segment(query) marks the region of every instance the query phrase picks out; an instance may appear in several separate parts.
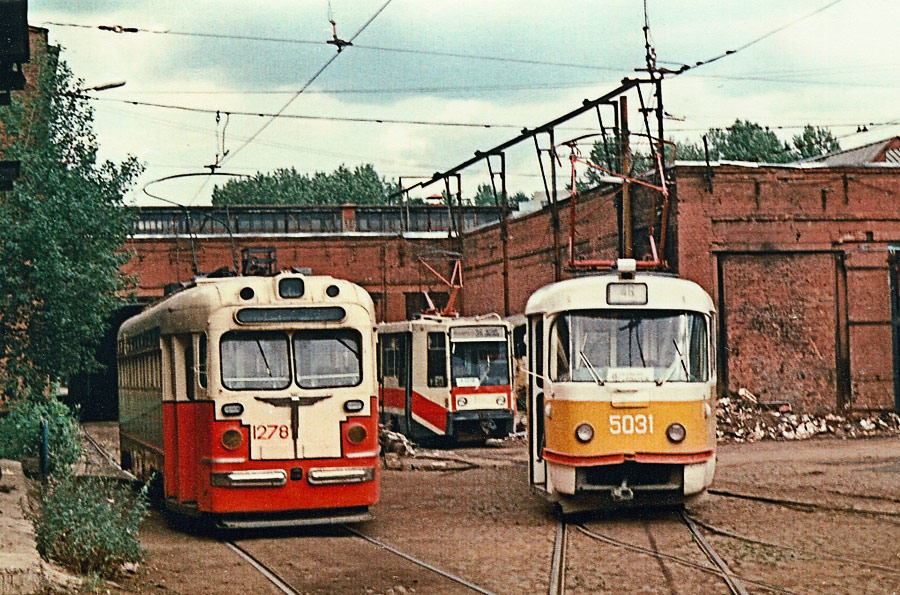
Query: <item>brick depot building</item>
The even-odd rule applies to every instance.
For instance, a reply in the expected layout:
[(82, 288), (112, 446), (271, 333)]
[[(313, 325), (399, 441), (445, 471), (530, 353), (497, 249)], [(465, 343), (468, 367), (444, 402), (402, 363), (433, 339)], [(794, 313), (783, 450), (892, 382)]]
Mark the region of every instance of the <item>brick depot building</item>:
[[(672, 182), (664, 255), (672, 270), (704, 287), (713, 297), (719, 310), (720, 391), (725, 395), (746, 387), (762, 401), (787, 401), (796, 411), (900, 410), (898, 377), (900, 230), (900, 137), (818, 161), (784, 167), (744, 163), (678, 164), (668, 172)], [(462, 314), (520, 314), (533, 290), (567, 276), (570, 201), (565, 199), (532, 213), (509, 219), (507, 247), (497, 213), (483, 207), (465, 207), (462, 239), (454, 233), (459, 213), (445, 207), (353, 207), (196, 209), (190, 224), (179, 209), (144, 209), (128, 247), (135, 255), (124, 271), (139, 276), (139, 296), (145, 299), (160, 297), (166, 284), (188, 281), (195, 269), (207, 272), (223, 267), (237, 268), (242, 248), (276, 248), (278, 268), (298, 267), (353, 280), (374, 295), (379, 320), (401, 320), (423, 308), (423, 289), (441, 301), (448, 291), (426, 264), (449, 279), (453, 268), (448, 251), (462, 253), (464, 286), (456, 303)], [(577, 199), (575, 245), (577, 258), (616, 258), (618, 249), (618, 187), (609, 187)], [(661, 210), (649, 193), (635, 188), (633, 194), (637, 258), (649, 252), (650, 221), (659, 231)]]

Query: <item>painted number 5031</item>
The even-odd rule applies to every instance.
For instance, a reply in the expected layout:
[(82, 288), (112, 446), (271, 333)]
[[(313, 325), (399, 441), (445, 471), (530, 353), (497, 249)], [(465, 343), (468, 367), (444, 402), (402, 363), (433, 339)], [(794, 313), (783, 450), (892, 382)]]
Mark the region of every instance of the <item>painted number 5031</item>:
[(618, 415), (609, 415), (609, 432), (614, 435), (623, 434), (627, 435), (636, 434), (652, 434), (654, 430), (653, 427), (653, 414), (647, 415), (642, 414), (634, 415), (628, 414)]

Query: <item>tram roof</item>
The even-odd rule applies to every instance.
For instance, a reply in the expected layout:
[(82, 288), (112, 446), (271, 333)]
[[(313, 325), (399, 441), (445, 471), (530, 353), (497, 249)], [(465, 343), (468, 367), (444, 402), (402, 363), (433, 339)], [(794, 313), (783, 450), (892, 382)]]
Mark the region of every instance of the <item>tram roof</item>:
[(379, 332), (397, 332), (403, 330), (411, 330), (415, 328), (434, 328), (441, 327), (446, 328), (462, 326), (504, 326), (509, 327), (510, 323), (504, 320), (497, 314), (492, 314), (477, 316), (467, 316), (463, 317), (453, 316), (430, 315), (426, 314), (411, 320), (379, 323), (377, 328)]
[[(620, 279), (616, 272), (575, 278), (554, 283), (538, 289), (527, 301), (525, 314), (554, 313), (572, 310), (607, 309), (636, 309), (689, 310), (707, 313), (715, 310), (712, 299), (699, 285), (691, 281), (666, 274), (638, 272), (633, 279)], [(647, 288), (647, 302), (633, 305), (611, 305), (607, 303), (607, 285), (616, 283), (629, 284), (645, 284)]]
[[(312, 276), (286, 272), (272, 276), (247, 276), (208, 278), (198, 278), (191, 285), (164, 298), (122, 324), (120, 331), (140, 332), (141, 329), (159, 325), (163, 333), (173, 332), (172, 323), (182, 328), (193, 326), (203, 327), (211, 311), (224, 307), (241, 306), (275, 305), (290, 303), (296, 305), (306, 302), (316, 305), (358, 303), (374, 316), (374, 306), (370, 295), (361, 287), (347, 280), (321, 275)], [(279, 281), (286, 278), (299, 278), (305, 281), (304, 297), (299, 298), (278, 298)], [(160, 322), (164, 315), (178, 312), (180, 316), (177, 323)], [(341, 292), (334, 298), (326, 297), (326, 288), (335, 284)], [(254, 297), (247, 299), (241, 298), (241, 291), (246, 288), (253, 289)]]

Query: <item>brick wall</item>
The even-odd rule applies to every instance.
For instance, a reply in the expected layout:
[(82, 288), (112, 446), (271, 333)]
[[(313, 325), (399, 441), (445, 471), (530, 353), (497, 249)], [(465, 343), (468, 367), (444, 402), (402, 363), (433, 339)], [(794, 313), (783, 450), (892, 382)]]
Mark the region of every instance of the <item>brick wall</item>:
[[(714, 166), (712, 179), (707, 182), (704, 167), (679, 166), (671, 172), (674, 182), (664, 257), (674, 271), (706, 288), (718, 305), (722, 320), (721, 389), (725, 393), (745, 388), (767, 400), (788, 400), (795, 409), (823, 411), (844, 408), (894, 409), (891, 295), (888, 280), (887, 246), (900, 243), (900, 170), (887, 168), (809, 168)], [(462, 314), (504, 313), (507, 300), (510, 314), (521, 314), (529, 295), (542, 286), (573, 274), (567, 271), (570, 213), (567, 198), (559, 207), (559, 259), (554, 244), (554, 218), (549, 208), (509, 221), (508, 277), (505, 281), (500, 224), (494, 224), (463, 236), (463, 290), (457, 304)], [(324, 238), (241, 238), (237, 246), (276, 246), (280, 268), (311, 267), (314, 273), (353, 279), (375, 295), (381, 320), (400, 320), (406, 317), (406, 295), (426, 289), (446, 292), (444, 285), (419, 265), (416, 255), (431, 249), (457, 250), (456, 240), (403, 239), (397, 236), (335, 236)], [(575, 250), (577, 259), (614, 259), (617, 255), (618, 225), (615, 188), (577, 200)], [(136, 255), (125, 271), (139, 273), (144, 294), (161, 295), (164, 284), (192, 277), (190, 244), (183, 237), (177, 241), (135, 240), (130, 245)], [(656, 193), (634, 186), (635, 258), (647, 258), (651, 250), (648, 238), (651, 226), (658, 233), (662, 215)], [(232, 263), (230, 240), (224, 238), (199, 242), (195, 248), (200, 269), (207, 272)], [(435, 263), (445, 276), (450, 277), (450, 263)]]
[(900, 241), (900, 170), (888, 168), (849, 167), (812, 169), (717, 166), (708, 185), (702, 167), (677, 168), (677, 237), (679, 273), (703, 285), (716, 299), (721, 312), (723, 335), (723, 391), (734, 391), (742, 387), (768, 398), (789, 400), (796, 409), (831, 410), (838, 408), (890, 409), (895, 407), (888, 256), (888, 245)]

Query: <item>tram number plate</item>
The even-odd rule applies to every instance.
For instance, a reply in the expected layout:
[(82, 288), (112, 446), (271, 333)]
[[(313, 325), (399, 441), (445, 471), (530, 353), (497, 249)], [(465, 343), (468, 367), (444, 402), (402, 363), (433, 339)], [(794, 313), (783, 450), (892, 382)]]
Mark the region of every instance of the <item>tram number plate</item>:
[(286, 439), (290, 436), (290, 431), (287, 425), (266, 424), (252, 425), (252, 437), (259, 440), (280, 439)]
[(635, 434), (653, 434), (654, 430), (653, 414), (648, 415), (640, 414), (636, 415), (628, 414), (615, 414), (609, 416), (609, 432), (614, 435), (624, 434), (628, 435)]

